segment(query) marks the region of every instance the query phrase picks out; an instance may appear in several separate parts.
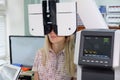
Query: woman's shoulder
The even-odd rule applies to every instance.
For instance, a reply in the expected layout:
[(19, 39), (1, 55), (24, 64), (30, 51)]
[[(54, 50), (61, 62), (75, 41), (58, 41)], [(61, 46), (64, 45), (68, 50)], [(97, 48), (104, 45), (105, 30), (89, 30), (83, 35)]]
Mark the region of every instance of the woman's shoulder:
[(37, 50), (39, 51), (37, 52), (43, 52), (43, 48), (41, 48)]
[(43, 48), (40, 49), (38, 49), (37, 54), (37, 55), (41, 55), (41, 57), (44, 52)]

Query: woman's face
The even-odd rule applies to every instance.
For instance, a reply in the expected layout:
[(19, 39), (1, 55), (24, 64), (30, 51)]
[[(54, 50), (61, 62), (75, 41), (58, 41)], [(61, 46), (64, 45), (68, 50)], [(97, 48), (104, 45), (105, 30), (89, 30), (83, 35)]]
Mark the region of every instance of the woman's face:
[(64, 43), (65, 41), (65, 36), (57, 36), (55, 32), (52, 30), (48, 35), (49, 39), (52, 44), (60, 43)]

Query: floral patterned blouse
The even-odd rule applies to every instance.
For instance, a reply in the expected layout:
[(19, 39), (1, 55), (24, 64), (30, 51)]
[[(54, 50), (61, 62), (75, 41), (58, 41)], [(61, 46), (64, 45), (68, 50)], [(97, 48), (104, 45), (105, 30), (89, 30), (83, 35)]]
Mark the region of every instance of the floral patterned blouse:
[(64, 50), (57, 54), (53, 53), (55, 52), (51, 50), (49, 50), (49, 55), (48, 53), (49, 60), (46, 61), (46, 66), (43, 66), (42, 61), (42, 54), (40, 50), (39, 50), (36, 55), (34, 62), (33, 68), (32, 69), (33, 71), (37, 71), (39, 75), (39, 79), (42, 80), (71, 80), (72, 77), (67, 74), (65, 69), (64, 71), (63, 69), (65, 61), (65, 55)]

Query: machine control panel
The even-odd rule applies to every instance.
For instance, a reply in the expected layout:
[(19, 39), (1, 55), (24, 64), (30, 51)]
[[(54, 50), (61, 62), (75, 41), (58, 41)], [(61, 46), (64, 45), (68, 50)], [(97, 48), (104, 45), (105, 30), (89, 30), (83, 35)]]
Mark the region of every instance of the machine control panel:
[(108, 60), (103, 60), (91, 59), (80, 59), (79, 63), (81, 64), (81, 63), (85, 65), (89, 65), (93, 66), (91, 65), (96, 66), (94, 65), (99, 66), (103, 66), (108, 67), (109, 66), (110, 67), (111, 62)]
[(95, 66), (108, 67), (112, 67), (113, 63), (113, 52), (114, 46), (113, 48), (114, 44), (114, 30), (107, 30), (109, 31), (103, 30), (90, 30), (86, 31), (88, 30), (84, 30), (81, 32), (81, 36), (79, 37), (81, 37), (80, 41), (81, 41), (79, 52), (79, 59), (78, 64), (80, 65)]

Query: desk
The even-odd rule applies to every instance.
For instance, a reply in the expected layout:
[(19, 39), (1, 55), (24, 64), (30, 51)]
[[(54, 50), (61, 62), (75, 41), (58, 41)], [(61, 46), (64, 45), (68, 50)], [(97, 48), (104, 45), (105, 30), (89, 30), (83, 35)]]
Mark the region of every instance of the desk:
[(21, 72), (19, 77), (18, 80), (34, 80), (33, 77), (33, 71), (24, 71), (26, 72)]

